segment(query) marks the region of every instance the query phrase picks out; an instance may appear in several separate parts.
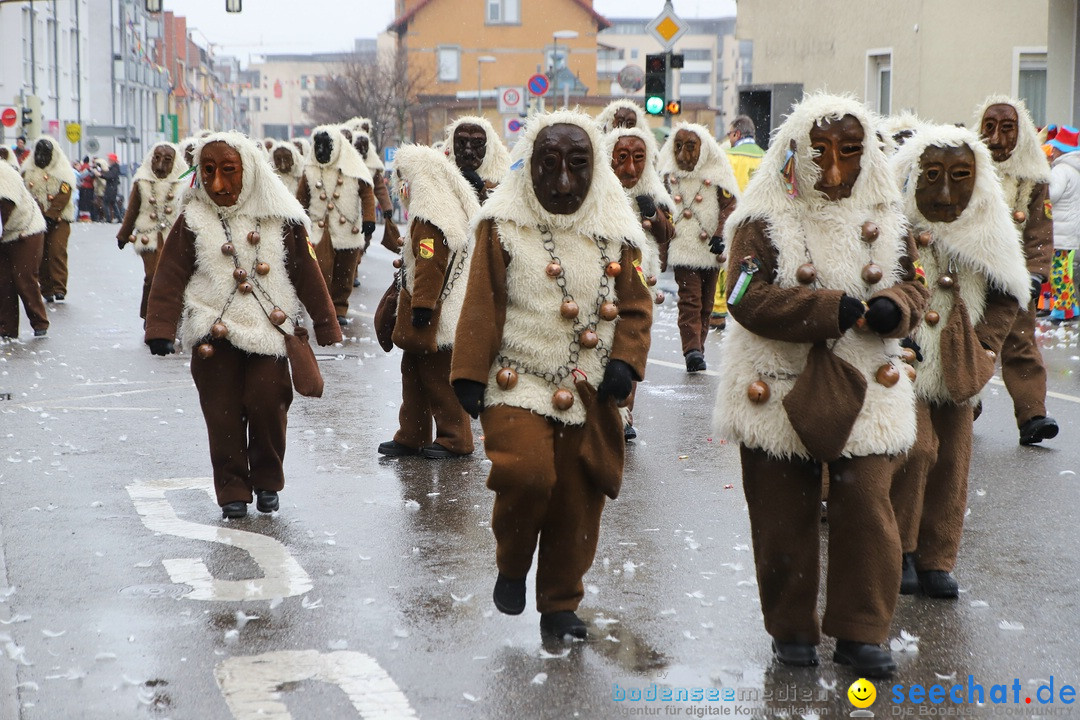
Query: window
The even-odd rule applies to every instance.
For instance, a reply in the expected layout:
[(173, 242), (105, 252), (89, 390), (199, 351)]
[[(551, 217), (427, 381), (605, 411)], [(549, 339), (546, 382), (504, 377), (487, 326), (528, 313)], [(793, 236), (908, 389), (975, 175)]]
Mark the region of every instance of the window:
[(1016, 84), (1014, 94), (1024, 100), (1032, 116), (1034, 123), (1039, 127), (1046, 125), (1047, 75), (1047, 55), (1044, 49), (1038, 48), (1034, 49), (1018, 48), (1014, 54), (1014, 67), (1016, 71)]
[(685, 61), (702, 61), (711, 60), (713, 56), (712, 50), (706, 49), (688, 49), (681, 52), (683, 53)]
[(711, 82), (711, 73), (705, 72), (687, 72), (683, 71), (680, 75), (680, 82), (686, 84), (706, 84)]
[(301, 111), (306, 114), (309, 112), (309, 97), (301, 97)]
[(486, 6), (486, 24), (520, 24), (520, 4), (521, 0), (485, 0)]
[(441, 82), (458, 82), (460, 79), (460, 56), (461, 52), (460, 48), (456, 46), (450, 47), (442, 46), (437, 49), (438, 80)]
[(46, 25), (46, 36), (47, 40), (46, 51), (47, 53), (46, 70), (48, 93), (51, 97), (57, 95), (58, 88), (54, 87), (54, 72), (51, 71), (56, 55), (56, 30), (57, 26), (55, 20), (48, 19)]
[(883, 116), (891, 113), (892, 85), (891, 49), (885, 50), (872, 50), (867, 52), (867, 84), (866, 101), (871, 108)]
[(304, 75), (300, 75), (300, 85), (301, 89), (308, 89), (308, 76)]
[(624, 59), (624, 50), (617, 48), (608, 48), (600, 47), (598, 50), (598, 61), (615, 61)]
[(319, 91), (326, 91), (329, 87), (329, 78), (326, 76), (321, 76), (321, 75), (314, 78), (315, 89)]
[(257, 97), (253, 97), (254, 103), (254, 109), (257, 113), (261, 111), (261, 98)]
[(639, 55), (639, 50), (637, 49), (631, 49), (631, 59), (638, 59)]

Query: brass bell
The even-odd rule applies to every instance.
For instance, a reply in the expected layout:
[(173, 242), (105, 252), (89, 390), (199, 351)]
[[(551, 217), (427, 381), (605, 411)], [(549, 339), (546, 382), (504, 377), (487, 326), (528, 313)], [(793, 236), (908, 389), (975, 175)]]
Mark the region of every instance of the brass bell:
[(555, 262), (550, 262), (546, 267), (546, 274), (550, 277), (554, 278), (560, 276), (562, 273), (562, 269), (561, 265)]
[(673, 197), (674, 202), (678, 204), (681, 204), (683, 199), (681, 195), (677, 194)]
[(320, 193), (319, 198), (321, 200), (325, 200), (327, 199), (327, 195), (325, 192), (321, 192), (323, 193)]
[(337, 179), (336, 183), (339, 187), (340, 186), (344, 184), (344, 178), (343, 178), (339, 176)]
[(579, 338), (579, 344), (586, 349), (591, 349), (596, 347), (599, 342), (599, 338), (595, 331), (587, 328), (580, 333)]
[(621, 266), (619, 262), (614, 261), (607, 263), (605, 270), (606, 275), (613, 278), (618, 276), (621, 272)]
[(339, 224), (342, 225), (346, 224), (347, 220), (344, 216), (339, 216)]
[(656, 275), (651, 275), (646, 278), (647, 285), (651, 287), (656, 285), (658, 281)]
[(136, 237), (133, 233), (132, 235), (129, 235), (128, 241), (132, 243), (136, 242)]
[(360, 233), (360, 228), (354, 225), (351, 229), (351, 234), (355, 235)]
[(319, 189), (323, 187), (323, 182), (320, 180), (316, 182), (316, 188)]
[(796, 279), (802, 284), (806, 285), (811, 284), (816, 281), (817, 274), (816, 269), (812, 263), (804, 263), (797, 268), (796, 275)]
[(699, 239), (703, 241), (705, 241), (709, 239), (710, 238), (709, 233), (703, 230), (699, 233)]
[(319, 220), (317, 223), (318, 227), (320, 228), (324, 228), (325, 226), (325, 221), (323, 220)]
[(392, 264), (394, 268), (400, 268), (402, 264), (402, 262), (401, 258), (397, 258), (393, 260)]
[(703, 181), (705, 186), (707, 186), (707, 187), (712, 185), (712, 180), (710, 179), (706, 179)]
[(145, 245), (148, 245), (150, 241), (149, 237), (145, 236), (141, 236), (141, 243)]
[(497, 384), (501, 389), (509, 391), (515, 387), (518, 381), (518, 373), (513, 368), (507, 367), (503, 367), (496, 373), (496, 380)]
[(156, 220), (158, 219), (158, 215), (156, 212), (152, 212), (150, 215), (150, 219), (152, 220)]
[(166, 205), (163, 211), (167, 214), (172, 214), (173, 210), (172, 206)]
[(878, 368), (874, 377), (878, 383), (886, 387), (894, 387), (900, 379), (900, 371), (891, 363), (886, 363)]
[(27, 183), (29, 188), (33, 188), (34, 186), (34, 182), (32, 181), (30, 181)]
[(703, 200), (703, 196), (699, 194), (695, 196), (694, 201), (696, 203), (701, 203)]
[(689, 209), (687, 209), (683, 211), (683, 217), (687, 219), (692, 218), (693, 216), (693, 211)]
[(565, 299), (560, 306), (560, 314), (567, 319), (573, 319), (578, 317), (579, 313), (579, 307), (577, 303), (570, 299)]
[(175, 195), (171, 192), (167, 194), (166, 199), (169, 200), (173, 200), (175, 196), (173, 196)]
[(931, 310), (926, 313), (924, 317), (926, 323), (931, 326), (936, 326), (940, 320), (940, 315), (938, 312)]
[(159, 230), (165, 230), (167, 226), (164, 222), (158, 225)]
[(276, 306), (269, 314), (269, 319), (272, 324), (276, 326), (280, 326), (286, 321), (287, 317), (286, 313)]
[(869, 243), (873, 242), (879, 237), (879, 228), (875, 222), (867, 221), (862, 225), (861, 234), (863, 240)]
[(664, 303), (666, 298), (665, 294), (661, 291), (657, 291), (654, 298), (655, 304), (660, 305)]
[(649, 220), (643, 220), (641, 224), (642, 224), (642, 228), (646, 230), (651, 230), (652, 228), (652, 222)]
[(552, 395), (552, 404), (557, 410), (564, 411), (569, 409), (574, 403), (574, 397), (573, 393), (565, 389), (559, 389)]
[(234, 245), (230, 242), (225, 242), (221, 247), (221, 251), (224, 255), (229, 256), (235, 255), (235, 249)]
[(869, 263), (862, 269), (862, 278), (867, 284), (872, 285), (877, 283), (883, 278), (883, 273), (880, 267), (873, 263)]
[(747, 390), (748, 399), (753, 403), (758, 404), (768, 401), (770, 394), (770, 388), (766, 382), (758, 380), (750, 383)]
[(270, 271), (270, 266), (267, 262), (261, 261), (256, 264), (255, 269), (257, 274), (263, 276), (267, 275)]
[(985, 350), (987, 356), (992, 362), (996, 360), (997, 356), (996, 352), (990, 349)]
[(259, 243), (261, 239), (260, 234), (256, 231), (252, 231), (247, 234), (247, 239), (250, 244), (255, 245)]
[(673, 175), (670, 179), (670, 180), (673, 185), (678, 185), (679, 183), (679, 178), (674, 176)]
[(915, 351), (910, 348), (902, 348), (900, 356), (903, 362), (908, 364), (912, 364), (916, 361), (917, 357)]
[(203, 343), (197, 346), (197, 349), (198, 354), (203, 360), (211, 358), (214, 354), (214, 347), (209, 343)]
[(248, 276), (247, 271), (243, 268), (238, 267), (233, 270), (233, 275), (234, 279), (238, 282), (242, 282), (246, 280)]
[(919, 233), (916, 239), (917, 244), (921, 247), (927, 247), (931, 244), (933, 240), (933, 234), (929, 231), (924, 231)]
[(904, 368), (906, 373), (908, 377), (911, 382), (915, 382), (917, 376), (917, 372), (915, 368), (911, 365), (905, 365)]
[(152, 195), (151, 195), (148, 200), (149, 204), (154, 205), (157, 203), (157, 198)]
[(327, 208), (328, 210), (332, 210), (336, 207), (335, 206), (333, 202), (328, 202), (327, 204)]
[(253, 292), (253, 287), (251, 283), (247, 281), (243, 281), (238, 285), (238, 289), (241, 293), (245, 294), (249, 294)]
[(210, 331), (211, 336), (216, 339), (220, 339), (225, 338), (228, 334), (228, 327), (220, 320), (212, 325)]
[(948, 289), (952, 288), (955, 284), (955, 280), (952, 276), (948, 274), (944, 274), (939, 277), (937, 281), (938, 286), (943, 289)]
[(1027, 216), (1024, 211), (1017, 211), (1013, 213), (1013, 218), (1016, 223), (1019, 224), (1026, 222)]
[(340, 193), (338, 192), (334, 192), (331, 196), (335, 199), (339, 199), (340, 195)]
[(615, 303), (607, 302), (600, 305), (599, 314), (600, 318), (606, 321), (614, 321), (618, 316), (618, 307)]
[(48, 173), (46, 173), (44, 174), (44, 178), (47, 182), (50, 178), (50, 177)]

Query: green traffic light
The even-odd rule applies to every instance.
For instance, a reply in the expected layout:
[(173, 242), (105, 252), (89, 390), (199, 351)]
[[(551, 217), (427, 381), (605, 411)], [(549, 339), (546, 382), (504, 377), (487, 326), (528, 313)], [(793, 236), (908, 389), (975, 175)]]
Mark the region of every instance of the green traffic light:
[(665, 103), (664, 97), (658, 96), (651, 96), (646, 99), (645, 107), (648, 114), (655, 115), (659, 115), (663, 114)]

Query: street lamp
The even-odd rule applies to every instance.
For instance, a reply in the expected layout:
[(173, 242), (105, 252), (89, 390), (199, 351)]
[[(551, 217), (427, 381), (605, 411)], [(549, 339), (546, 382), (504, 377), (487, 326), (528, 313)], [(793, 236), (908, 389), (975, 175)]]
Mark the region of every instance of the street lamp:
[(482, 69), (482, 65), (486, 63), (493, 63), (497, 61), (495, 57), (486, 55), (477, 57), (478, 65), (478, 85), (477, 108), (477, 114), (478, 116), (482, 115), (482, 100), (481, 96), (482, 86), (481, 75)]
[(162, 0), (145, 0), (145, 9), (147, 13), (154, 14), (160, 13), (162, 10)]
[(226, 13), (240, 13), (242, 10), (242, 0), (226, 0)]
[[(560, 30), (553, 33), (554, 46), (552, 63), (555, 82), (555, 90), (557, 95), (559, 83), (559, 77), (557, 65), (558, 49), (558, 42), (560, 39), (567, 40), (576, 39), (579, 35), (578, 31), (570, 30)], [(569, 99), (569, 86), (563, 83), (564, 95), (564, 101), (563, 106), (565, 110), (568, 107)], [(567, 58), (564, 65), (569, 71), (568, 58), (570, 50), (569, 44), (567, 44)]]

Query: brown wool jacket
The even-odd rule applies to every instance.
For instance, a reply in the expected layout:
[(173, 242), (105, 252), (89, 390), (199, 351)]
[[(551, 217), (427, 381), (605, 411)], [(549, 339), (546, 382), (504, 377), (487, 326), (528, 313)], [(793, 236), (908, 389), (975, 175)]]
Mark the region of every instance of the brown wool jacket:
[(1049, 211), (1049, 183), (1039, 183), (1034, 187), (1027, 210), (1027, 217), (1023, 230), (1023, 247), (1029, 273), (1038, 274), (1045, 279), (1050, 277), (1050, 269), (1054, 251), (1052, 217)]

